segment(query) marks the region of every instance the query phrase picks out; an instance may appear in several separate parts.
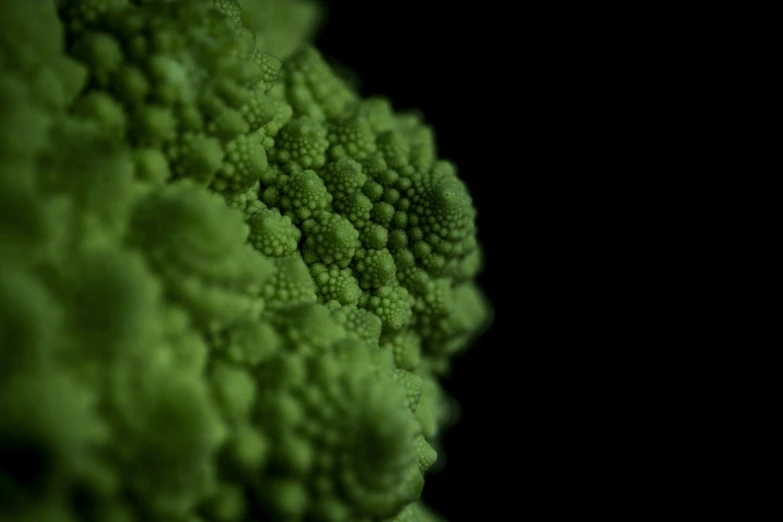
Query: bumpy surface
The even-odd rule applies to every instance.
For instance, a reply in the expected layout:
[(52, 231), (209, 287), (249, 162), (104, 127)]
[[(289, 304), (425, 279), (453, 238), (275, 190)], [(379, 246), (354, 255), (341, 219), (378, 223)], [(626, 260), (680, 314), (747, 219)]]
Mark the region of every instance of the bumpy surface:
[(361, 99), (306, 42), (318, 17), (312, 4), (279, 0), (6, 0), (0, 4), (0, 453), (0, 520), (18, 522), (437, 521), (418, 501), (449, 408), (436, 378), (488, 322), (488, 307), (473, 280), (481, 265), (471, 197), (450, 163), (437, 159), (432, 131), (416, 115), (395, 113), (386, 99)]

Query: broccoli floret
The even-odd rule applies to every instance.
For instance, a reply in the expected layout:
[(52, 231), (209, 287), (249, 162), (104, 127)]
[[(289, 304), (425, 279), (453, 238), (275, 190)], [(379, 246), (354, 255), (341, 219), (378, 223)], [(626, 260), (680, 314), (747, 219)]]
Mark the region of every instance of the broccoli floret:
[(448, 400), (437, 382), (453, 355), (468, 346), (489, 321), (489, 307), (473, 278), (483, 265), (470, 193), (450, 163), (437, 158), (432, 130), (417, 115), (397, 113), (385, 98), (362, 99), (308, 42), (321, 11), (303, 0), (6, 0), (0, 6), (0, 416), (0, 519), (17, 521), (232, 522), (253, 519), (287, 522), (429, 522), (437, 519), (418, 502), (426, 473), (437, 459), (438, 434), (449, 418)]

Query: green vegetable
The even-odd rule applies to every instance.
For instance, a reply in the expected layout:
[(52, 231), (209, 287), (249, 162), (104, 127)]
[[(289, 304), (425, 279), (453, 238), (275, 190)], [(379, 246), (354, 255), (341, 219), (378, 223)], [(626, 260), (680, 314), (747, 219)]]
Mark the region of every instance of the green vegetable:
[(384, 98), (362, 99), (308, 43), (320, 13), (310, 2), (279, 0), (5, 0), (0, 7), (0, 520), (18, 522), (436, 521), (418, 501), (449, 408), (437, 378), (448, 370), (450, 357), (470, 344), (489, 319), (489, 307), (473, 280), (482, 264), (471, 197), (452, 165), (437, 158), (432, 130), (415, 115), (396, 113)]

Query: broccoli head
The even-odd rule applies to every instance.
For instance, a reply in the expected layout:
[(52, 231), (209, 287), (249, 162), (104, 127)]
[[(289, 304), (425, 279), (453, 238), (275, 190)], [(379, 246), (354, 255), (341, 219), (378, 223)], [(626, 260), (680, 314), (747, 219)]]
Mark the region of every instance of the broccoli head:
[(438, 159), (433, 131), (417, 114), (396, 112), (386, 98), (363, 99), (308, 42), (320, 18), (318, 6), (302, 0), (10, 0), (0, 3), (0, 435), (0, 519), (18, 522), (239, 522), (247, 520), (349, 522), (437, 521), (419, 501), (426, 472), (436, 461), (439, 431), (448, 419), (448, 399), (438, 383), (454, 354), (467, 347), (490, 320), (490, 309), (474, 280), (482, 265), (471, 195), (451, 163)]

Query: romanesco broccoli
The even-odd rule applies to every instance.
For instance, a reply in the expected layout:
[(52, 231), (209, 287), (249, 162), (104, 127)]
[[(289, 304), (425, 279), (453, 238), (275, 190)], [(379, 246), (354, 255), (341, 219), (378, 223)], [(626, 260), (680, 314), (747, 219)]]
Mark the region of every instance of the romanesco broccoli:
[(418, 502), (427, 469), (433, 465), (446, 403), (437, 378), (488, 321), (488, 306), (473, 279), (482, 265), (471, 196), (451, 164), (437, 158), (432, 130), (417, 116), (395, 112), (385, 98), (362, 99), (308, 42), (319, 19), (318, 7), (304, 0), (5, 0), (0, 7), (0, 519), (15, 522), (235, 522), (255, 520), (290, 522), (429, 522), (437, 519)]

